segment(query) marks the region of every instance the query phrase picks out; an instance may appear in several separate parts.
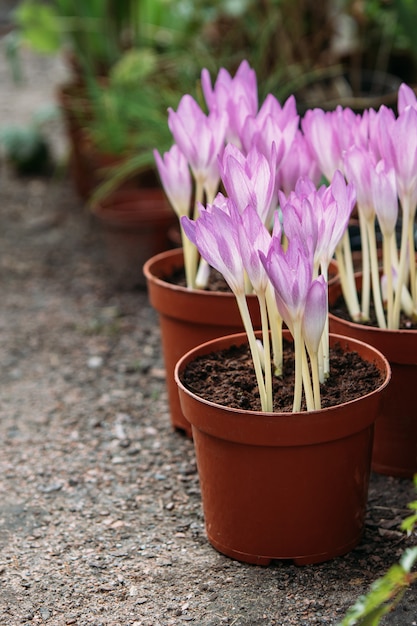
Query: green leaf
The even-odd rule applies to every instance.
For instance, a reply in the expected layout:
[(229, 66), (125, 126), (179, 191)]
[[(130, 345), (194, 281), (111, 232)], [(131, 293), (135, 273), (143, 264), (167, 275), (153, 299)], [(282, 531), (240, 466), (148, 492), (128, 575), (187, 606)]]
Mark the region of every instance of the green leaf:
[(401, 557), (400, 564), (404, 571), (410, 573), (417, 561), (417, 546), (412, 548), (407, 549)]
[(59, 17), (52, 7), (28, 0), (20, 5), (14, 14), (16, 20), (21, 32), (22, 40), (38, 52), (48, 54), (56, 52), (59, 48), (61, 44), (61, 36), (59, 22)]

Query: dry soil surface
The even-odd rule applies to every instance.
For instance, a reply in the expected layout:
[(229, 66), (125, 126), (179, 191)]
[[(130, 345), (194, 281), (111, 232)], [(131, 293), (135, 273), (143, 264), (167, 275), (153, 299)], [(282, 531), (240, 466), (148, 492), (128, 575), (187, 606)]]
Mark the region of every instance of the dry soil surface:
[[(365, 533), (361, 544), (349, 554), (318, 566), (296, 567), (290, 562), (276, 562), (266, 568), (241, 564), (217, 553), (206, 541), (193, 443), (170, 428), (157, 318), (144, 291), (122, 290), (107, 269), (105, 252), (93, 222), (66, 177), (47, 180), (18, 178), (3, 165), (0, 184), (0, 625), (167, 626), (190, 623), (202, 626), (230, 626), (338, 624), (349, 605), (398, 559), (406, 547), (416, 543), (416, 535), (407, 539), (398, 528), (414, 495), (411, 481), (372, 475)], [(1, 121), (27, 116), (34, 104), (52, 96), (52, 82), (62, 77), (47, 60), (34, 59), (24, 98), (19, 98), (3, 67), (0, 94)], [(391, 626), (417, 625), (417, 595), (414, 588), (382, 623)]]

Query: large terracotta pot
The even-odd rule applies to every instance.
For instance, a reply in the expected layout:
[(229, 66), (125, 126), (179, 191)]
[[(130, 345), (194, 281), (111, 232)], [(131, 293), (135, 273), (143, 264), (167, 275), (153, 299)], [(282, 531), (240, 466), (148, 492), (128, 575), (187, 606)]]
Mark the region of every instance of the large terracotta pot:
[[(243, 326), (235, 297), (232, 293), (211, 292), (202, 290), (191, 290), (171, 283), (167, 280), (175, 270), (183, 267), (183, 255), (182, 248), (165, 252), (148, 260), (144, 267), (144, 273), (147, 280), (149, 296), (151, 303), (158, 313), (166, 372), (171, 421), (173, 427), (191, 436), (191, 426), (183, 414), (178, 397), (178, 393), (174, 378), (174, 371), (177, 360), (192, 348), (211, 339), (242, 331)], [(259, 329), (261, 325), (259, 308), (256, 296), (250, 295), (247, 299), (254, 328)]]
[[(392, 371), (392, 379), (375, 426), (375, 433), (372, 469), (379, 473), (392, 476), (411, 478), (417, 471), (417, 405), (414, 387), (417, 383), (417, 330), (386, 330), (348, 321), (329, 314), (330, 332), (346, 335), (373, 345), (387, 357)], [(329, 289), (329, 304), (333, 304), (342, 294), (340, 282), (336, 282)], [(357, 289), (361, 289), (361, 276), (357, 275)]]
[(142, 268), (147, 259), (171, 247), (169, 232), (178, 219), (170, 206), (162, 189), (156, 188), (125, 188), (115, 192), (93, 207), (94, 214), (102, 233), (106, 249), (108, 265), (114, 278), (120, 286), (127, 288), (145, 287), (146, 283)]
[(298, 565), (324, 561), (347, 552), (357, 545), (363, 532), (369, 480), (374, 425), (383, 389), (389, 381), (389, 365), (384, 356), (373, 348), (349, 338), (330, 336), (330, 346), (338, 342), (348, 350), (355, 350), (366, 360), (374, 362), (383, 375), (384, 381), (377, 390), (359, 399), (320, 411), (291, 413), (266, 413), (233, 409), (204, 400), (185, 387), (181, 381), (184, 368), (198, 356), (247, 342), (245, 333), (205, 343), (184, 355), (177, 364), (175, 375), (184, 414), (192, 425), (207, 536), (211, 544), (222, 553), (245, 562), (266, 565), (273, 559), (291, 559)]

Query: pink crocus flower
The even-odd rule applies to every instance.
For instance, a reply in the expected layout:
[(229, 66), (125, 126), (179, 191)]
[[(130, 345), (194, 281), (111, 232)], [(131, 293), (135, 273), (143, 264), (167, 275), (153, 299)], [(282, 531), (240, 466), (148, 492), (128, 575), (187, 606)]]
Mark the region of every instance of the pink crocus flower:
[(346, 183), (345, 179), (341, 171), (337, 169), (329, 186), (323, 186), (319, 188), (318, 193), (323, 211), (320, 216), (318, 244), (316, 253), (321, 265), (327, 267), (346, 231), (348, 226), (348, 222), (356, 202), (356, 191), (353, 183)]
[(343, 160), (345, 173), (348, 180), (354, 184), (356, 191), (358, 205), (363, 214), (366, 219), (371, 219), (374, 214), (374, 206), (372, 194), (371, 179), (371, 173), (375, 167), (376, 163), (373, 153), (364, 148), (353, 145), (345, 152)]
[(228, 126), (226, 132), (226, 141), (241, 147), (241, 136), (243, 123), (248, 115), (255, 116), (258, 109), (258, 93), (256, 72), (252, 69), (247, 61), (243, 59), (233, 78), (225, 68), (220, 69), (213, 88), (209, 72), (206, 68), (201, 71), (201, 84), (204, 97), (209, 111), (225, 111), (228, 116)]
[[(384, 149), (384, 138), (390, 134), (390, 130), (396, 119), (395, 115), (392, 109), (382, 105), (377, 112), (371, 108), (369, 111), (369, 136), (368, 145), (370, 150), (374, 156), (375, 163), (382, 159), (386, 149)], [(388, 158), (385, 154), (385, 160)]]
[(395, 173), (393, 168), (388, 166), (382, 159), (378, 163), (371, 174), (371, 182), (372, 196), (376, 213), (381, 230), (384, 236), (389, 236), (393, 234), (396, 226), (398, 215), (398, 200)]
[(417, 203), (417, 109), (413, 107), (406, 107), (393, 123), (390, 124), (389, 133), (380, 128), (381, 136), (381, 147), (382, 157), (388, 164), (393, 166), (396, 175), (398, 194), (400, 198), (402, 206), (410, 206), (413, 210)]
[(254, 207), (250, 205), (241, 213), (238, 225), (238, 234), (242, 261), (247, 274), (255, 293), (265, 292), (268, 283), (268, 279), (264, 268), (261, 262), (258, 251), (261, 250), (266, 256), (271, 240), (271, 235), (263, 223)]
[(398, 93), (397, 108), (399, 114), (403, 113), (405, 109), (409, 106), (417, 108), (417, 98), (415, 93), (413, 89), (404, 83), (402, 83), (399, 88)]
[[(271, 213), (275, 208), (275, 172), (266, 156), (255, 147), (251, 148), (246, 157), (234, 144), (227, 144), (219, 164), (222, 181), (228, 195), (234, 202), (241, 214), (249, 204), (254, 207), (263, 223), (269, 226)], [(270, 152), (274, 155), (274, 146)]]
[(200, 217), (196, 220), (192, 220), (185, 216), (181, 217), (181, 224), (187, 237), (198, 249), (202, 258), (212, 267), (218, 270), (222, 274), (235, 296), (242, 296), (245, 292), (244, 271), (240, 248), (237, 224), (240, 215), (232, 200), (226, 198), (227, 210), (226, 212), (224, 202), (220, 208), (215, 204), (211, 205), (206, 209), (200, 206)]
[(301, 131), (298, 130), (287, 156), (279, 166), (277, 173), (277, 186), (287, 195), (295, 189), (296, 182), (299, 178), (304, 177), (311, 179), (317, 186), (320, 180), (321, 173), (316, 160), (309, 145)]
[(174, 210), (179, 217), (189, 214), (192, 196), (192, 182), (188, 162), (183, 154), (175, 143), (169, 151), (164, 153), (162, 157), (157, 150), (153, 152), (160, 178), (165, 192)]
[(318, 232), (317, 213), (313, 208), (313, 204), (309, 199), (318, 194), (311, 180), (300, 178), (296, 185), (296, 189), (289, 195), (287, 201), (282, 191), (279, 196), (283, 222), (283, 229), (286, 236), (289, 240), (299, 237), (302, 232), (303, 240), (314, 255), (317, 244)]
[(335, 171), (342, 168), (342, 153), (341, 138), (333, 122), (334, 118), (333, 112), (326, 112), (318, 107), (307, 111), (301, 123), (303, 132), (307, 142), (311, 150), (315, 157), (321, 171), (328, 181), (331, 180)]
[[(242, 131), (242, 141), (244, 149), (247, 151), (254, 145), (273, 163), (272, 158), (275, 157), (275, 163), (276, 169), (281, 164), (288, 154), (297, 133), (299, 122), (299, 117), (297, 113), (294, 95), (289, 97), (282, 107), (275, 96), (269, 94), (265, 99), (257, 115), (253, 116), (247, 117)], [(275, 145), (275, 155), (272, 154), (272, 146)]]
[(204, 181), (205, 187), (210, 189), (211, 193), (217, 188), (219, 181), (219, 175), (217, 162), (218, 156), (223, 152), (225, 135), (227, 124), (227, 115), (223, 112), (216, 111), (206, 115), (191, 95), (186, 94), (181, 99), (176, 112), (172, 109), (168, 108), (168, 124), (175, 141), (187, 159), (196, 180)]
[(363, 116), (355, 114), (351, 109), (338, 106), (335, 110), (326, 112), (318, 108), (307, 111), (302, 121), (302, 129), (305, 137), (316, 159), (321, 171), (328, 181), (332, 180), (334, 172), (338, 169), (343, 171), (343, 154), (352, 144), (366, 148), (368, 144), (369, 126), (368, 111)]
[(307, 348), (310, 353), (318, 353), (321, 338), (325, 327), (328, 310), (327, 293), (327, 284), (323, 275), (319, 275), (312, 283), (308, 291), (305, 304), (305, 309), (302, 321), (302, 332)]
[(277, 237), (272, 237), (267, 256), (261, 250), (259, 254), (268, 276), (274, 288), (279, 312), (288, 327), (292, 330), (297, 322), (301, 323), (304, 314), (307, 295), (312, 283), (313, 269), (313, 257), (301, 237), (295, 237), (289, 240), (287, 248), (284, 252), (281, 241)]

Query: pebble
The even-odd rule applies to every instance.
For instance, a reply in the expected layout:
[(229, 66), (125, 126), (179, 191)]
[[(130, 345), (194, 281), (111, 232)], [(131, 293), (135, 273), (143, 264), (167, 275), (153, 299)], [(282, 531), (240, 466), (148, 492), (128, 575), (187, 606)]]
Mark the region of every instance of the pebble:
[(90, 369), (97, 369), (103, 366), (103, 358), (99, 356), (93, 356), (88, 359), (87, 364)]

